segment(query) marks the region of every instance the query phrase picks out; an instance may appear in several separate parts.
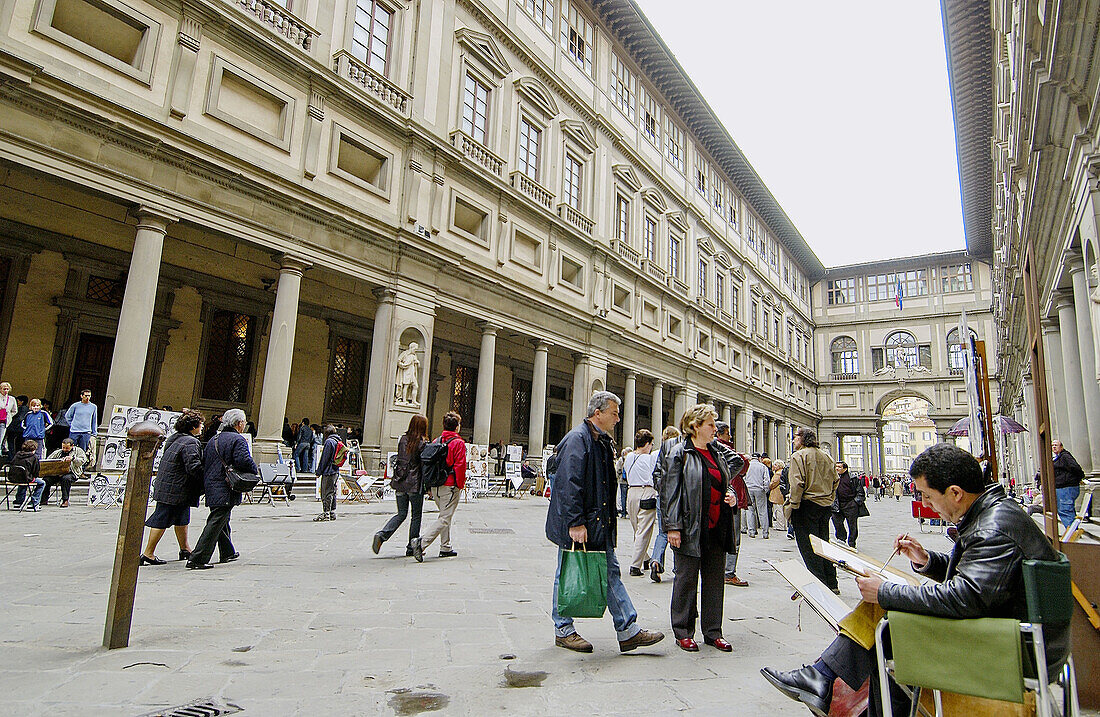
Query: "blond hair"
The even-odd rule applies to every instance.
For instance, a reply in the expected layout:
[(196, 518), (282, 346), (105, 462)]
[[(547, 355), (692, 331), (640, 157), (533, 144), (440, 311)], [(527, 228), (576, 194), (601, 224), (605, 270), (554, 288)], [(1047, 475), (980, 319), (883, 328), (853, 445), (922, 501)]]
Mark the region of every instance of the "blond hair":
[(695, 437), (695, 429), (703, 424), (709, 419), (717, 420), (717, 413), (711, 405), (707, 404), (698, 404), (685, 411), (680, 422), (683, 433), (689, 436)]
[(771, 462), (771, 468), (775, 471), (781, 471), (785, 466), (783, 461), (778, 459)]
[(675, 426), (667, 426), (664, 430), (662, 434), (662, 442), (672, 439), (680, 437), (681, 433)]

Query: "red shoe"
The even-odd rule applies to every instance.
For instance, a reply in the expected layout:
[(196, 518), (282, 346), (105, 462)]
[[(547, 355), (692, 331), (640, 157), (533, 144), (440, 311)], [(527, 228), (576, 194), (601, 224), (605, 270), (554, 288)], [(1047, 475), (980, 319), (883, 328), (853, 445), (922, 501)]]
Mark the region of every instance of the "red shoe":
[(689, 652), (699, 652), (699, 647), (695, 640), (691, 638), (678, 639), (676, 644), (683, 650)]
[(732, 645), (727, 641), (722, 638), (717, 638), (713, 640), (708, 639), (704, 639), (705, 644), (712, 645), (717, 649), (724, 652), (732, 652)]

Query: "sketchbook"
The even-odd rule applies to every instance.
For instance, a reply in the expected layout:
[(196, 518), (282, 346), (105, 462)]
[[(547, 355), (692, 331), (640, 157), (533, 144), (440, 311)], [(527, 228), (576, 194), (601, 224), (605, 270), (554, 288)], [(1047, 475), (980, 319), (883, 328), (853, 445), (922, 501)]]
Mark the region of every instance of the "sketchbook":
[(914, 576), (888, 565), (884, 570), (882, 562), (842, 544), (830, 541), (823, 541), (819, 537), (811, 535), (810, 539), (812, 548), (816, 554), (837, 565), (837, 567), (855, 575), (865, 577), (876, 576), (888, 582), (918, 586), (921, 582)]
[(792, 559), (769, 564), (804, 598), (806, 603), (826, 621), (835, 631), (839, 632), (841, 621), (851, 612), (851, 608), (814, 576), (809, 571), (800, 559)]

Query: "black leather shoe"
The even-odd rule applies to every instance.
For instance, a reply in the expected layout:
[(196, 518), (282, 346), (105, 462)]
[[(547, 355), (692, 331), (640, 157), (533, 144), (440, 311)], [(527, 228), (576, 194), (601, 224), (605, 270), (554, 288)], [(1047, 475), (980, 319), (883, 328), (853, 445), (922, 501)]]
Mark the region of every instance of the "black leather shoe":
[(412, 547), (407, 547), (406, 549), (405, 556), (408, 557), (413, 557), (414, 555), (414, 551)]
[(189, 560), (191, 556), (191, 551), (181, 550), (179, 553), (179, 560)]
[(139, 565), (164, 565), (167, 561), (160, 559), (155, 556), (151, 558), (146, 556), (142, 554), (139, 561)]
[(201, 570), (210, 569), (214, 567), (212, 564), (206, 563), (196, 563), (189, 560), (186, 564), (187, 569), (197, 570)]
[(831, 701), (833, 682), (810, 665), (797, 670), (779, 672), (767, 667), (760, 670), (761, 674), (774, 686), (789, 697), (806, 705), (812, 712), (820, 717), (827, 717)]
[(383, 543), (385, 539), (381, 534), (377, 533), (373, 537), (372, 548), (373, 554), (378, 554)]
[(235, 552), (230, 555), (225, 557), (220, 558), (219, 563), (226, 563), (230, 562), (235, 561), (240, 558), (240, 552)]
[(446, 551), (441, 551), (438, 556), (441, 558), (456, 557), (458, 555), (456, 551), (450, 550)]
[(629, 570), (629, 575), (637, 577), (638, 576), (642, 576), (643, 572), (639, 569), (631, 566)]

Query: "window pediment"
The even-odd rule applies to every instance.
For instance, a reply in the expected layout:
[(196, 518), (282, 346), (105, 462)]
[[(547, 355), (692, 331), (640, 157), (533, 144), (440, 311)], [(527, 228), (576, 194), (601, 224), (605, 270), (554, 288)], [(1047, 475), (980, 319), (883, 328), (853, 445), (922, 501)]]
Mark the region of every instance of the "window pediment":
[(514, 84), (516, 91), (536, 108), (545, 115), (546, 119), (552, 119), (559, 114), (559, 110), (551, 92), (543, 84), (533, 77), (524, 77), (516, 80)]
[(635, 192), (639, 191), (641, 187), (641, 183), (638, 178), (632, 167), (626, 164), (617, 164), (612, 167), (614, 176), (633, 191)]
[(492, 38), (488, 35), (466, 28), (461, 28), (455, 32), (456, 40), (469, 50), (484, 66), (488, 70), (492, 71), (496, 76), (498, 82), (511, 73), (512, 69)]
[(661, 193), (654, 188), (648, 188), (642, 192), (643, 201), (656, 209), (661, 213), (667, 212), (667, 205)]
[(718, 252), (715, 258), (717, 264), (726, 268), (731, 268), (732, 264), (729, 256), (726, 252), (722, 251)]
[(700, 251), (710, 255), (714, 254), (714, 246), (709, 238), (704, 236), (699, 238), (697, 244)]
[(687, 220), (683, 212), (679, 211), (668, 213), (668, 218), (669, 222), (680, 229), (685, 232), (688, 230), (688, 225)]
[(563, 120), (561, 123), (561, 129), (570, 139), (582, 149), (589, 153), (593, 153), (597, 145), (594, 132), (583, 122), (576, 120)]

